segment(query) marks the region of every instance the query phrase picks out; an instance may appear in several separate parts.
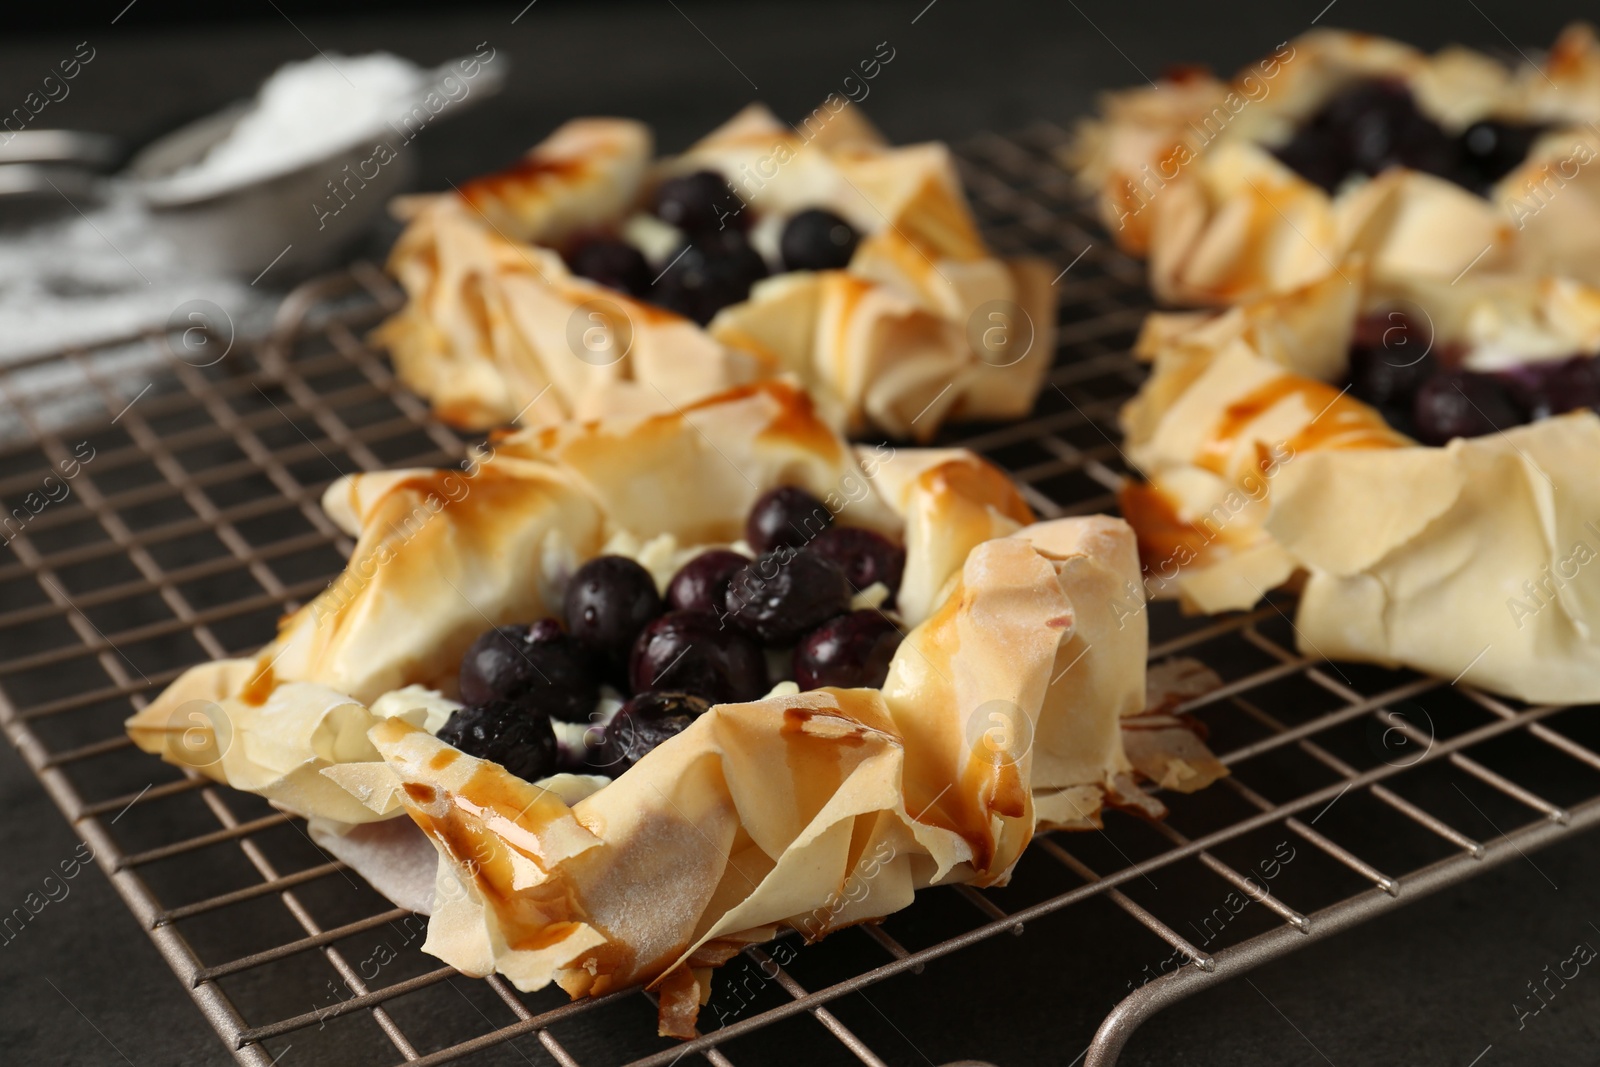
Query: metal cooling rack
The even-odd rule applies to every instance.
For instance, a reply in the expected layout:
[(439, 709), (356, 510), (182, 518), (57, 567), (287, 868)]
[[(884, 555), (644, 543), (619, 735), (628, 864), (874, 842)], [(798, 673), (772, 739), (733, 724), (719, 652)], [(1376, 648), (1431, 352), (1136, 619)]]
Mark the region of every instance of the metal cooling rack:
[[(881, 925), (848, 929), (812, 947), (783, 939), (723, 968), (699, 1038), (682, 1046), (656, 1038), (654, 1002), (638, 989), (571, 1004), (555, 989), (524, 996), (500, 979), (469, 980), (420, 953), (420, 921), (389, 904), (311, 844), (299, 821), (137, 752), (119, 724), (192, 662), (253, 650), (272, 634), (274, 620), (323, 588), (352, 547), (317, 507), (321, 489), (342, 471), (455, 462), (465, 443), (401, 388), (361, 334), (399, 301), (396, 289), (371, 264), (296, 289), (270, 345), (242, 345), (206, 368), (175, 358), (172, 335), (142, 338), (157, 366), (133, 405), (126, 372), (110, 382), (94, 350), (59, 355), (105, 412), (63, 431), (39, 426), (14, 381), (27, 366), (0, 371), (0, 394), (27, 440), (0, 448), (0, 494), (10, 515), (86, 442), (95, 452), (70, 481), (71, 494), (6, 530), (12, 556), (0, 560), (0, 722), (239, 1063), (265, 1067), (287, 1050), (339, 1063), (438, 1062), (662, 1065), (701, 1057), (713, 1063), (941, 1062), (1000, 1053), (939, 1031), (930, 1001), (1017, 1015), (1020, 981), (987, 995), (960, 962), (1048, 969), (1064, 958), (1112, 972), (1111, 954), (1132, 959), (1125, 984), (1107, 979), (1104, 1003), (1071, 1009), (1054, 1002), (1028, 1021), (1060, 1063), (1087, 1040), (1080, 1061), (1109, 1066), (1137, 1025), (1169, 1003), (1600, 821), (1600, 726), (1573, 708), (1523, 705), (1415, 674), (1312, 661), (1295, 652), (1286, 599), (1222, 619), (1184, 619), (1164, 604), (1151, 608), (1152, 661), (1194, 656), (1221, 674), (1223, 686), (1186, 704), (1235, 775), (1193, 797), (1165, 797), (1172, 814), (1160, 825), (1109, 812), (1104, 832), (1039, 838), (1005, 890), (933, 889)], [(1115, 444), (1115, 412), (1141, 378), (1126, 349), (1148, 305), (1140, 270), (1083, 217), (1067, 178), (1050, 161), (1065, 134), (1046, 126), (1015, 137), (983, 137), (961, 148), (974, 207), (998, 248), (1047, 254), (1063, 266), (1060, 353), (1037, 410), (1028, 421), (946, 434), (1010, 469), (1045, 516), (1110, 510), (1125, 465)]]

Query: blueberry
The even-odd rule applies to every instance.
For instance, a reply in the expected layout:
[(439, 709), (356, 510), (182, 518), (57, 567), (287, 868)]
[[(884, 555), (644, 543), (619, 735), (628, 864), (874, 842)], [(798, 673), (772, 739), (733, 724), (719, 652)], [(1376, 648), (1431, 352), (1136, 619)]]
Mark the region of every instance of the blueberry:
[(1396, 165), (1444, 177), (1462, 184), (1470, 184), (1462, 177), (1463, 151), (1458, 141), (1445, 133), (1438, 123), (1421, 112), (1407, 86), (1397, 81), (1378, 79), (1357, 82), (1328, 100), (1321, 109), (1304, 122), (1287, 143), (1276, 150), (1277, 158), (1309, 180), (1332, 193), (1351, 172), (1375, 175)]
[(1535, 414), (1535, 418), (1587, 408), (1591, 409), (1600, 408), (1600, 360), (1593, 356), (1583, 355), (1554, 365), (1546, 377), (1546, 387), (1539, 399), (1542, 414)]
[(1496, 376), (1529, 414), (1531, 421), (1575, 410), (1600, 407), (1600, 361), (1593, 357), (1580, 355), (1564, 360), (1526, 364), (1501, 372)]
[(1382, 410), (1409, 409), (1416, 391), (1439, 367), (1429, 348), (1431, 341), (1402, 314), (1368, 316), (1358, 322), (1354, 341), (1349, 356), (1350, 391), (1353, 396)]
[(827, 685), (842, 688), (880, 688), (886, 679), (891, 660), (903, 636), (891, 621), (876, 610), (862, 610), (830, 619), (804, 636), (793, 651), (793, 665), (795, 680), (803, 691)]
[(1351, 343), (1352, 348), (1371, 349), (1385, 349), (1396, 352), (1414, 345), (1419, 350), (1429, 347), (1429, 337), (1401, 310), (1388, 310), (1375, 312), (1358, 317), (1353, 325)]
[(496, 763), (518, 777), (531, 782), (557, 772), (559, 762), (555, 737), (548, 717), (518, 702), (499, 700), (482, 704), (468, 705), (454, 712), (437, 734), (438, 738), (467, 754)]
[(767, 276), (766, 264), (741, 231), (726, 229), (698, 234), (669, 261), (649, 293), (652, 301), (704, 325), (722, 308), (746, 300), (753, 284)]
[(905, 560), (905, 550), (874, 531), (853, 527), (831, 526), (814, 539), (807, 550), (818, 554), (840, 568), (854, 590), (863, 590), (880, 581), (888, 588), (891, 600), (900, 586)]
[(1319, 110), (1303, 121), (1289, 141), (1274, 152), (1279, 159), (1302, 176), (1331, 193), (1352, 173), (1360, 169), (1351, 135), (1351, 128), (1372, 105), (1372, 82), (1362, 82), (1330, 98)]
[(598, 696), (598, 683), (591, 670), (588, 656), (564, 633), (557, 619), (545, 619), (531, 626), (507, 625), (486, 631), (469, 648), (462, 661), (459, 676), (459, 693), (464, 704), (475, 705), (504, 700), (531, 705), (554, 718), (570, 722), (586, 721)]
[(635, 694), (656, 690), (686, 691), (713, 703), (731, 703), (756, 700), (769, 690), (765, 656), (758, 645), (736, 629), (721, 626), (714, 615), (674, 610), (654, 620), (639, 634), (630, 659), (630, 683)]
[(1487, 119), (1472, 124), (1458, 136), (1452, 138), (1438, 123), (1420, 111), (1412, 94), (1401, 82), (1380, 79), (1357, 82), (1339, 93), (1302, 124), (1287, 143), (1274, 151), (1278, 158), (1302, 176), (1331, 192), (1351, 173), (1375, 175), (1396, 164), (1439, 176), (1487, 197), (1495, 183), (1525, 160), (1535, 140), (1547, 129), (1543, 126)]
[(626, 557), (611, 555), (599, 557), (585, 564), (573, 575), (566, 592), (564, 604), (568, 628), (573, 638), (588, 649), (609, 668), (609, 676), (614, 677), (624, 669), (635, 638), (644, 625), (662, 612), (663, 606), (652, 575), (635, 561)]
[(630, 295), (641, 297), (648, 292), (653, 275), (643, 254), (633, 245), (615, 238), (598, 237), (586, 240), (576, 246), (568, 256), (568, 264), (573, 273)]
[(1527, 157), (1534, 142), (1546, 129), (1542, 125), (1511, 123), (1494, 120), (1483, 120), (1469, 126), (1459, 137), (1462, 174), (1470, 180), (1469, 187), (1486, 196), (1491, 192), (1493, 185), (1523, 162)]
[(1331, 194), (1351, 171), (1351, 159), (1342, 142), (1311, 129), (1301, 129), (1285, 144), (1273, 150), (1275, 156), (1297, 174)]
[(653, 213), (667, 223), (691, 235), (725, 229), (730, 225), (741, 225), (743, 203), (723, 176), (713, 171), (703, 170), (663, 180), (654, 192)]
[(1413, 97), (1402, 83), (1385, 80), (1359, 82), (1332, 99), (1324, 109), (1331, 135), (1345, 139), (1354, 168), (1373, 176), (1397, 164), (1437, 174), (1448, 174), (1457, 160), (1454, 145), (1438, 125), (1419, 111)]
[(622, 774), (660, 744), (682, 732), (711, 706), (699, 697), (683, 692), (659, 691), (639, 694), (623, 705), (604, 730), (601, 743), (589, 752), (588, 765), (593, 771), (615, 777)]
[(748, 558), (731, 550), (715, 549), (701, 553), (683, 566), (672, 579), (667, 589), (667, 600), (672, 609), (713, 614), (721, 610), (723, 593), (732, 574), (749, 562)]
[(849, 223), (833, 213), (819, 209), (807, 209), (796, 214), (785, 225), (780, 240), (780, 253), (786, 269), (791, 271), (804, 270), (817, 271), (844, 268), (850, 262), (859, 241), (859, 235)]
[(770, 646), (790, 646), (805, 632), (848, 609), (852, 592), (842, 570), (818, 554), (782, 548), (746, 565), (732, 577), (723, 599), (727, 617), (735, 627)]
[(1422, 385), (1415, 397), (1413, 418), (1419, 439), (1429, 444), (1442, 445), (1457, 437), (1477, 437), (1526, 422), (1525, 415), (1492, 376), (1462, 371), (1446, 371), (1435, 375)]
[(784, 486), (767, 491), (756, 501), (747, 518), (745, 540), (755, 552), (765, 553), (781, 547), (801, 548), (833, 524), (834, 517), (823, 502), (805, 490), (795, 486)]

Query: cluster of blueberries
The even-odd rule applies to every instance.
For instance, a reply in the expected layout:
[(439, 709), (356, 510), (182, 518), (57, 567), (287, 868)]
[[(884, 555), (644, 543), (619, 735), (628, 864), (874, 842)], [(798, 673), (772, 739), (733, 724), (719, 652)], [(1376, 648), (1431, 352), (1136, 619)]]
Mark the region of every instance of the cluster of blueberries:
[(1442, 177), (1486, 197), (1496, 182), (1522, 162), (1545, 126), (1486, 120), (1475, 122), (1454, 136), (1419, 110), (1411, 93), (1401, 82), (1378, 79), (1359, 81), (1335, 96), (1301, 125), (1289, 141), (1274, 151), (1278, 158), (1297, 173), (1331, 193), (1351, 174), (1375, 175), (1396, 165)]
[[(837, 525), (824, 503), (797, 487), (781, 487), (763, 494), (748, 516), (745, 535), (756, 558), (717, 548), (694, 557), (674, 575), (663, 600), (650, 573), (629, 557), (610, 555), (591, 560), (575, 572), (564, 595), (564, 622), (555, 618), (489, 629), (471, 645), (460, 666), (459, 695), (465, 706), (455, 712), (437, 735), (464, 752), (495, 762), (530, 782), (560, 771), (619, 775), (663, 741), (679, 732), (713, 704), (754, 700), (770, 691), (769, 652), (787, 653), (789, 672), (799, 687), (881, 687), (902, 634), (894, 622), (877, 609), (851, 610), (852, 594), (882, 582), (891, 605), (904, 569), (904, 549), (873, 531)], [(591, 724), (603, 683), (631, 696), (606, 725), (588, 729), (584, 744), (562, 745), (551, 722)]]
[[(753, 284), (768, 276), (768, 264), (751, 245), (745, 233), (753, 218), (726, 180), (716, 172), (704, 170), (663, 181), (655, 190), (650, 212), (683, 233), (687, 241), (664, 262), (653, 267), (637, 247), (613, 235), (591, 235), (574, 242), (565, 255), (568, 266), (576, 274), (705, 324), (722, 308), (746, 299)], [(841, 269), (849, 263), (860, 237), (847, 221), (824, 209), (805, 209), (786, 222), (778, 246), (785, 271)]]
[[(1460, 352), (1435, 346), (1398, 312), (1362, 319), (1348, 359), (1350, 394), (1379, 409), (1391, 426), (1428, 445), (1442, 445), (1456, 437), (1475, 437), (1568, 411), (1600, 406), (1600, 361), (1578, 354), (1566, 360), (1531, 363), (1491, 374), (1461, 369)], [(1375, 175), (1395, 165), (1440, 176), (1482, 196), (1523, 160), (1547, 126), (1482, 120), (1453, 135), (1420, 111), (1410, 91), (1401, 82), (1370, 78), (1347, 87), (1301, 124), (1291, 139), (1274, 152), (1280, 160), (1302, 176), (1332, 193), (1351, 174)]]
[(1421, 335), (1416, 325), (1397, 312), (1363, 318), (1358, 324), (1349, 359), (1351, 395), (1377, 408), (1392, 427), (1428, 445), (1442, 445), (1456, 437), (1476, 437), (1581, 408), (1600, 408), (1600, 359), (1580, 354), (1564, 360), (1541, 361), (1491, 373), (1460, 369), (1460, 353), (1439, 345), (1429, 350), (1429, 339)]

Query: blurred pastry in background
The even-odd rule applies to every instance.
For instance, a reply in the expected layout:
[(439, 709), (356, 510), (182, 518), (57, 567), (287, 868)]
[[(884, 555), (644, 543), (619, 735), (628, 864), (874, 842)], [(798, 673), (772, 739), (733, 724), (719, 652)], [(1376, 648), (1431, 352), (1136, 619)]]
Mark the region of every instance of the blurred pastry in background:
[(1161, 300), (1177, 304), (1226, 304), (1294, 289), (1336, 272), (1347, 255), (1363, 255), (1374, 278), (1404, 273), (1450, 280), (1468, 271), (1568, 276), (1600, 284), (1600, 86), (1600, 46), (1591, 27), (1577, 22), (1564, 31), (1541, 63), (1512, 66), (1459, 46), (1428, 55), (1398, 42), (1357, 33), (1319, 29), (1282, 45), (1226, 82), (1190, 67), (1166, 76), (1160, 85), (1107, 93), (1099, 117), (1085, 122), (1064, 160), (1095, 200), (1102, 220), (1122, 249), (1148, 259), (1151, 285)]
[(784, 377), (810, 390), (828, 421), (851, 431), (927, 439), (948, 420), (1018, 418), (1030, 410), (1053, 354), (1055, 303), (1048, 263), (995, 257), (978, 234), (949, 151), (941, 143), (891, 147), (844, 98), (832, 97), (794, 129), (758, 105), (748, 108), (679, 156), (655, 160), (649, 128), (623, 119), (592, 118), (569, 121), (514, 165), (442, 195), (403, 199), (397, 209), (410, 221), (389, 262), (408, 295), (406, 307), (378, 330), (404, 382), (431, 401), (440, 418), (468, 428), (673, 410), (729, 387)]

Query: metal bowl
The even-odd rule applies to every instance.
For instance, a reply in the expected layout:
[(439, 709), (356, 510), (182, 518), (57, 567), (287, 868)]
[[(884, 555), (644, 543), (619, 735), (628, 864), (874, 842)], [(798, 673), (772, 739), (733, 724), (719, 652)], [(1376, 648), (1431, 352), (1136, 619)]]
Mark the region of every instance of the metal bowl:
[[(253, 280), (270, 266), (287, 275), (302, 274), (331, 264), (379, 218), (390, 198), (414, 182), (418, 165), (417, 145), (386, 126), (310, 162), (219, 189), (196, 192), (173, 179), (179, 171), (200, 161), (252, 109), (252, 102), (243, 102), (183, 127), (148, 145), (135, 156), (125, 173), (149, 209), (154, 222), (196, 268)], [(503, 84), (505, 60), (496, 69), (484, 65), (472, 82), (471, 93), (430, 116), (430, 126), (497, 92)], [(415, 99), (419, 102), (456, 69), (454, 61), (436, 69)]]
[(18, 228), (33, 225), (98, 202), (101, 182), (97, 174), (111, 166), (122, 152), (117, 139), (99, 134), (50, 129), (31, 129), (13, 133), (0, 146), (0, 228)]

